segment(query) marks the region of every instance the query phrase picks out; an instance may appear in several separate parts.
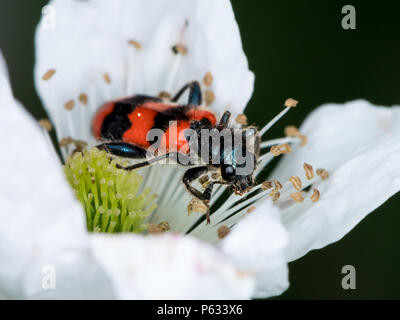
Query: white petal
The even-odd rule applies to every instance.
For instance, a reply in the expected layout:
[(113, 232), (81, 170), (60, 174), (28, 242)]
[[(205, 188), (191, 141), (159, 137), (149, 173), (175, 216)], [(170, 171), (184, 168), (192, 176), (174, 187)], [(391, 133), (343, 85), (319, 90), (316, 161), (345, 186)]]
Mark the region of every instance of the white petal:
[(315, 168), (324, 168), (330, 171), (335, 170), (342, 163), (352, 157), (352, 153), (358, 148), (368, 143), (373, 139), (383, 136), (392, 130), (399, 127), (400, 121), (400, 107), (395, 107), (387, 108), (374, 106), (370, 103), (364, 100), (356, 100), (343, 105), (337, 104), (327, 104), (318, 108), (310, 114), (300, 128), (300, 131), (308, 137), (308, 143), (305, 147), (295, 146), (293, 152), (284, 157), (279, 163), (272, 176), (280, 179), (283, 181), (293, 175), (297, 175), (303, 171), (302, 167), (304, 162), (311, 164)]
[[(287, 256), (289, 261), (299, 258), (311, 250), (323, 247), (340, 239), (364, 218), (368, 214), (383, 203), (400, 189), (400, 130), (391, 130), (398, 118), (399, 108), (383, 109), (368, 107), (353, 107), (364, 111), (359, 118), (362, 124), (354, 122), (355, 135), (363, 133), (369, 138), (368, 144), (361, 136), (357, 139), (365, 144), (361, 147), (351, 150), (344, 146), (346, 152), (351, 153), (351, 157), (345, 155), (341, 157), (338, 167), (336, 163), (331, 165), (337, 167), (326, 181), (320, 184), (321, 198), (316, 204), (299, 206), (284, 213), (283, 221), (289, 232), (289, 243)], [(355, 147), (356, 137), (349, 137), (349, 143)], [(333, 135), (327, 142), (336, 145)], [(371, 132), (375, 133), (376, 137), (372, 139)], [(340, 148), (336, 152), (341, 152)], [(335, 155), (332, 150), (331, 155)]]
[(252, 212), (247, 217), (243, 218), (221, 242), (220, 245), (223, 252), (240, 268), (244, 270), (248, 270), (255, 273), (257, 282), (254, 297), (265, 297), (279, 295), (288, 288), (288, 270), (285, 257), (285, 253), (287, 242), (287, 234), (280, 220), (280, 213), (278, 209), (274, 207), (269, 199), (266, 199)]
[(1, 53), (0, 54), (0, 75), (1, 75), (7, 79), (7, 80), (9, 79), (8, 74), (7, 66), (5, 61)]
[(188, 236), (172, 235), (149, 236), (125, 235), (112, 236), (104, 234), (98, 234), (91, 237), (94, 252), (98, 259), (113, 278), (119, 298), (124, 299), (245, 299), (250, 297), (253, 290), (254, 282), (253, 276), (237, 269), (227, 262), (220, 253), (212, 247)]
[[(36, 86), (45, 106), (56, 125), (61, 125), (61, 135), (73, 135), (78, 138), (86, 138), (90, 125), (88, 120), (83, 124), (83, 128), (68, 128), (79, 123), (82, 106), (76, 106), (69, 116), (63, 108), (63, 104), (71, 99), (77, 100), (79, 94), (83, 92), (89, 96), (90, 109), (84, 111), (89, 119), (95, 110), (108, 100), (136, 93), (155, 95), (164, 90), (174, 93), (188, 81), (197, 80), (201, 81), (208, 70), (213, 74), (214, 80), (210, 88), (214, 91), (216, 99), (212, 106), (221, 111), (226, 108), (239, 112), (243, 110), (252, 93), (254, 76), (248, 69), (247, 60), (242, 49), (239, 31), (229, 1), (197, 0), (119, 0), (111, 2), (107, 0), (91, 1), (53, 0), (49, 4), (54, 6), (56, 14), (56, 29), (46, 29), (44, 20), (39, 24), (36, 35), (37, 62), (35, 70)], [(188, 49), (187, 55), (174, 55), (171, 49), (180, 40), (186, 19), (189, 24), (183, 34), (183, 43)], [(57, 73), (47, 82), (41, 79), (44, 73), (54, 67)], [(128, 43), (129, 39), (141, 42), (142, 48), (138, 50)], [(108, 73), (112, 82), (108, 86), (101, 77), (104, 72)], [(73, 122), (67, 118), (79, 119)]]
[[(6, 151), (0, 159), (0, 174), (1, 178), (0, 189), (0, 291), (10, 298), (51, 297), (81, 297), (90, 290), (88, 297), (96, 297), (104, 282), (96, 279), (104, 274), (95, 264), (89, 250), (83, 210), (76, 200), (62, 173), (61, 164), (55, 160), (46, 143), (46, 139), (41, 129), (21, 106), (13, 98), (9, 84), (4, 74), (0, 74), (0, 135), (5, 138), (2, 142), (2, 148)], [(41, 285), (44, 275), (42, 271), (49, 265), (56, 267), (57, 290), (44, 290)], [(92, 277), (85, 277), (89, 272)]]

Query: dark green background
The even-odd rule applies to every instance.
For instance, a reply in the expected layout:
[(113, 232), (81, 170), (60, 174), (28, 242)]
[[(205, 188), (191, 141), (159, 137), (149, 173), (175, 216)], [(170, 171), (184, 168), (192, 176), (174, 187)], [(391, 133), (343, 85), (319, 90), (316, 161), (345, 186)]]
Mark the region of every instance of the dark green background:
[[(309, 111), (321, 104), (328, 102), (342, 102), (359, 98), (365, 98), (378, 105), (400, 104), (399, 80), (400, 70), (400, 33), (399, 8), (389, 1), (255, 1), (233, 0), (233, 5), (250, 65), (256, 76), (255, 91), (247, 111), (250, 121), (261, 125), (281, 110), (282, 102), (288, 97), (294, 97), (302, 103), (283, 120), (271, 133), (278, 137), (286, 124), (300, 124)], [(305, 257), (290, 264), (290, 288), (281, 298), (301, 299), (340, 298), (345, 299), (360, 298), (365, 299), (400, 298), (400, 257), (398, 239), (400, 220), (399, 212), (400, 196), (395, 196), (364, 220), (342, 240), (323, 249), (310, 253)], [(34, 61), (33, 48), (34, 30), (46, 1), (33, 0), (0, 0), (0, 45), (8, 64), (15, 95), (37, 119), (46, 116), (34, 89), (32, 69)], [(341, 287), (341, 267), (347, 264), (355, 265), (357, 272), (357, 289), (344, 291)], [(341, 26), (341, 8), (346, 4), (354, 4), (357, 14), (357, 30), (343, 30)]]

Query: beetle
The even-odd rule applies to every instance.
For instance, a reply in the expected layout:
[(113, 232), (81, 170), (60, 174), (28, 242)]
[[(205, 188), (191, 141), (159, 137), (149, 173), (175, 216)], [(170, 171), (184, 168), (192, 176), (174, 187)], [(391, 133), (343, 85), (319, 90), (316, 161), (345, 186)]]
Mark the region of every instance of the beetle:
[[(95, 138), (104, 142), (96, 147), (113, 155), (134, 159), (147, 159), (125, 167), (117, 166), (125, 170), (132, 170), (153, 164), (164, 159), (172, 159), (178, 164), (191, 167), (184, 172), (182, 180), (188, 191), (196, 198), (203, 202), (207, 209), (206, 215), (208, 224), (210, 222), (209, 211), (209, 204), (214, 184), (223, 184), (231, 186), (234, 192), (241, 195), (251, 189), (254, 183), (253, 176), (259, 154), (260, 137), (256, 128), (252, 127), (236, 129), (229, 125), (231, 113), (226, 110), (217, 122), (215, 113), (202, 109), (202, 95), (200, 86), (197, 81), (192, 81), (183, 86), (173, 98), (168, 102), (157, 97), (142, 95), (137, 95), (106, 103), (95, 115), (92, 122), (92, 131)], [(203, 192), (192, 186), (193, 182), (210, 172), (216, 172), (218, 178), (209, 181)], [(217, 138), (216, 144), (210, 137), (204, 138), (204, 130), (208, 130), (218, 134), (224, 132), (230, 134), (232, 144), (225, 145), (226, 136)], [(148, 133), (153, 129), (161, 130), (162, 136), (152, 145), (148, 138)], [(194, 143), (197, 147), (196, 154), (201, 162), (194, 162), (189, 152)], [(188, 100), (186, 104), (181, 104), (176, 101), (189, 89)], [(149, 159), (147, 155), (150, 148), (154, 148), (156, 144), (156, 155)], [(188, 129), (196, 133), (197, 137), (187, 135)], [(252, 148), (248, 148), (250, 139)], [(164, 151), (157, 154), (158, 150)], [(174, 123), (173, 129), (170, 123)]]

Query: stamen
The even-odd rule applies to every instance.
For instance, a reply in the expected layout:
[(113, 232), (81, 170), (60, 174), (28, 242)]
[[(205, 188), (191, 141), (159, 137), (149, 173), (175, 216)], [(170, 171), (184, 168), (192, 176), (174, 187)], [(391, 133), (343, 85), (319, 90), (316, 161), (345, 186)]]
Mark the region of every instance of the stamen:
[(261, 189), (264, 191), (272, 188), (273, 186), (272, 181), (264, 181), (261, 185)]
[(170, 228), (169, 223), (165, 221), (161, 222), (158, 225), (154, 224), (149, 224), (148, 227), (148, 232), (152, 234), (157, 234), (162, 233), (169, 230)]
[(213, 77), (210, 71), (208, 71), (204, 76), (203, 81), (204, 85), (208, 87), (210, 87), (211, 86), (213, 81)]
[(141, 49), (142, 46), (141, 43), (135, 40), (128, 40), (128, 44), (132, 46), (136, 49), (138, 50)]
[(70, 100), (68, 101), (64, 104), (64, 108), (69, 111), (73, 109), (75, 105), (75, 101), (74, 100)]
[(300, 146), (305, 146), (307, 143), (307, 138), (305, 135), (301, 134), (297, 128), (298, 127), (292, 126), (287, 126), (284, 131), (286, 136), (291, 137), (296, 137), (300, 139), (301, 141)]
[(292, 184), (295, 189), (299, 191), (302, 189), (302, 184), (301, 179), (297, 176), (291, 176), (289, 180)]
[(52, 76), (56, 73), (56, 70), (54, 69), (50, 69), (42, 76), (42, 80), (46, 81), (50, 80)]
[(60, 147), (65, 147), (72, 143), (73, 143), (73, 139), (70, 137), (65, 137), (61, 139), (59, 143)]
[(254, 211), (256, 208), (255, 206), (252, 206), (248, 208), (247, 211), (248, 214)]
[(170, 228), (169, 223), (167, 221), (163, 221), (158, 224), (158, 225), (160, 229), (164, 231), (168, 231)]
[(314, 172), (313, 168), (310, 164), (304, 163), (303, 166), (304, 170), (305, 170), (306, 177), (309, 181), (310, 180), (314, 177)]
[(172, 47), (172, 50), (175, 55), (167, 82), (167, 86), (165, 88), (167, 92), (170, 92), (174, 90), (176, 77), (179, 70), (182, 59), (183, 56), (187, 54), (188, 50), (183, 44), (184, 37), (186, 30), (188, 26), (188, 21), (186, 20), (183, 25), (181, 29), (177, 43), (177, 44)]
[(230, 231), (230, 228), (226, 226), (222, 226), (218, 228), (217, 233), (219, 239), (222, 239), (228, 235)]
[(271, 196), (272, 201), (276, 201), (278, 200), (280, 196), (280, 192), (276, 189), (273, 189), (269, 194), (270, 198)]
[(81, 93), (78, 98), (80, 103), (85, 106), (86, 106), (88, 102), (88, 98), (86, 94), (85, 93)]
[(291, 193), (290, 197), (296, 202), (300, 203), (304, 201), (304, 198), (301, 192), (293, 192), (295, 193)]
[(327, 170), (320, 168), (322, 169), (318, 169), (317, 168), (316, 173), (322, 180), (328, 179), (326, 178), (329, 178), (329, 174)]
[(280, 181), (276, 180), (274, 180), (275, 188), (277, 190), (281, 190), (283, 187)]
[(177, 44), (173, 46), (172, 45), (172, 50), (174, 54), (179, 54), (177, 53), (184, 55), (186, 55), (188, 51), (187, 47), (181, 44)]
[(260, 148), (262, 149), (269, 148), (274, 145), (286, 144), (289, 143), (296, 143), (300, 142), (300, 139), (296, 137), (287, 137), (283, 138), (279, 138), (265, 141), (260, 144)]
[(47, 119), (41, 119), (39, 120), (38, 121), (39, 125), (44, 129), (49, 132), (52, 130), (52, 126), (50, 121)]
[(158, 98), (163, 99), (170, 100), (172, 98), (171, 94), (166, 91), (162, 91), (158, 94)]
[(260, 132), (260, 136), (263, 136), (274, 124), (288, 112), (291, 108), (296, 106), (298, 102), (298, 101), (295, 100), (291, 98), (290, 98), (285, 101), (285, 109), (283, 110), (268, 123), (264, 127)]
[(289, 107), (296, 107), (298, 103), (298, 101), (292, 98), (289, 98), (285, 101), (284, 106)]
[(248, 121), (246, 115), (242, 114), (238, 114), (240, 115), (237, 115), (236, 120), (237, 123), (242, 125), (244, 126), (248, 124)]
[(316, 202), (318, 201), (320, 197), (320, 193), (318, 189), (314, 188), (313, 193), (313, 195), (309, 198), (313, 201), (311, 202)]
[(205, 214), (207, 213), (208, 209), (208, 207), (200, 200), (196, 198), (192, 198), (188, 205), (187, 210), (189, 215), (194, 212)]
[(214, 172), (211, 174), (211, 178), (214, 180), (216, 180), (220, 179), (221, 176), (219, 172)]
[(271, 147), (270, 149), (270, 153), (274, 155), (274, 156), (278, 156), (282, 154), (286, 154), (291, 152), (292, 150), (291, 146), (289, 144), (285, 143), (286, 144), (276, 145)]
[(208, 175), (203, 175), (205, 176), (200, 177), (198, 180), (200, 184), (202, 184), (207, 183), (210, 179)]
[(206, 90), (204, 93), (204, 98), (206, 105), (207, 106), (211, 105), (215, 100), (215, 95), (213, 91), (211, 90)]
[(109, 74), (107, 73), (103, 73), (102, 76), (104, 81), (108, 84), (112, 83), (111, 82), (111, 79)]

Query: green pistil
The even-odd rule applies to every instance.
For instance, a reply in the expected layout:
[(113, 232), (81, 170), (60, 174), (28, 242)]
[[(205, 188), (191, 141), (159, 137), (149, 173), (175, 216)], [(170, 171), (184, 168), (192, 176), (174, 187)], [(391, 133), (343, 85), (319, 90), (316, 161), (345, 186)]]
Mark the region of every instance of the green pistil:
[(92, 149), (76, 153), (69, 157), (64, 168), (68, 180), (75, 191), (77, 197), (84, 207), (86, 214), (88, 231), (113, 233), (122, 232), (130, 232), (139, 233), (144, 231), (148, 228), (143, 222), (146, 217), (156, 208), (155, 200), (157, 196), (146, 188), (140, 192), (140, 188), (143, 178), (134, 171), (128, 171), (116, 168), (116, 164), (127, 165), (121, 160), (110, 160), (110, 155), (93, 147)]

